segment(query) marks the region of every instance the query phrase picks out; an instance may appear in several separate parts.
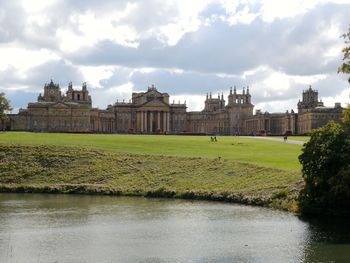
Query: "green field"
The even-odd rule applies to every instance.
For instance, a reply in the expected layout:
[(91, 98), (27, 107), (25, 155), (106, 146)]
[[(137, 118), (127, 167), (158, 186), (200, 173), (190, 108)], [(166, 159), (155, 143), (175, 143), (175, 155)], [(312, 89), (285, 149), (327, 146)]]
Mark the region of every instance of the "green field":
[(264, 140), (260, 140), (252, 138), (236, 137), (231, 136), (217, 137), (218, 142), (210, 142), (210, 137), (206, 136), (192, 136), (136, 135), (77, 134), (47, 133), (7, 132), (5, 133), (0, 133), (0, 143), (35, 145), (79, 146), (94, 149), (106, 150), (116, 152), (173, 156), (188, 157), (216, 158), (220, 157), (224, 159), (251, 163), (264, 166), (282, 169), (300, 170), (300, 165), (298, 159), (302, 146)]
[(49, 192), (74, 193), (89, 193), (155, 196), (217, 200), (264, 205), (296, 211), (296, 197), (303, 184), (298, 159), (302, 146), (274, 141), (240, 137), (217, 137), (218, 142), (210, 142), (210, 137), (206, 136), (117, 135), (93, 134), (63, 134), (12, 132), (0, 133), (0, 191)]

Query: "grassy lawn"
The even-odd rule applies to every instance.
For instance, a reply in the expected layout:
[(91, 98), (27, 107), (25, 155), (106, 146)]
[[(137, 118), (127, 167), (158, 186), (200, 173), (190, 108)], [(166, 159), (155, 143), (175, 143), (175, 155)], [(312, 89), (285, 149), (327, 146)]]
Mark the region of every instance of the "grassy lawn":
[[(298, 159), (302, 146), (271, 141), (240, 137), (217, 137), (219, 142), (210, 142), (209, 136), (178, 136), (148, 135), (84, 134), (44, 133), (15, 132), (0, 133), (0, 144), (33, 145), (81, 146), (90, 149), (108, 150), (112, 152), (136, 154), (151, 155), (158, 155), (184, 157), (197, 157), (213, 159), (218, 159), (243, 162), (254, 164), (260, 166), (286, 170), (300, 171), (300, 166)], [(300, 140), (304, 137), (298, 137)], [(295, 137), (288, 137), (291, 139)]]
[[(217, 200), (263, 205), (286, 209), (295, 210), (296, 206), (295, 199), (300, 189), (302, 182), (299, 171), (294, 169), (284, 170), (259, 165), (232, 161), (237, 155), (226, 155), (232, 158), (212, 158), (147, 155), (90, 149), (79, 147), (53, 146), (46, 142), (70, 144), (68, 138), (94, 138), (93, 143), (99, 145), (99, 138), (107, 145), (109, 144), (100, 138), (106, 137), (115, 144), (127, 145), (123, 138), (132, 141), (136, 146), (129, 148), (133, 151), (149, 151), (155, 154), (153, 142), (171, 142), (170, 150), (166, 151), (166, 144), (159, 148), (164, 152), (181, 155), (183, 151), (188, 155), (202, 155), (203, 151), (195, 150), (192, 145), (208, 138), (192, 137), (118, 136), (77, 135), (17, 134), (7, 134), (13, 138), (20, 135), (36, 138), (31, 144), (47, 144), (45, 145), (17, 145), (0, 144), (0, 191), (82, 193), (90, 193), (131, 195), (186, 198)], [(220, 142), (212, 146), (208, 152), (213, 154), (220, 150), (228, 152), (230, 148), (228, 138), (220, 138)], [(257, 148), (253, 147), (254, 142), (249, 140), (239, 149), (260, 149), (264, 144)], [(137, 144), (134, 140), (148, 141), (141, 150), (136, 147)], [(201, 145), (212, 145), (205, 141)], [(40, 142), (39, 137), (45, 138)]]

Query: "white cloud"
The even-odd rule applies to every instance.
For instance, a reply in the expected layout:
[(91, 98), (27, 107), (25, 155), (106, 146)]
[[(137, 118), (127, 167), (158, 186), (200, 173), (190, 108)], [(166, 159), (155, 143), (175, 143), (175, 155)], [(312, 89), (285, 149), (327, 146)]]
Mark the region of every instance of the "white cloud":
[(50, 6), (54, 5), (58, 0), (44, 0), (46, 1), (40, 0), (22, 0), (21, 3), (25, 10), (29, 13), (38, 13), (43, 11)]
[(232, 25), (239, 24), (237, 23), (245, 24), (249, 24), (259, 15), (257, 14), (251, 13), (248, 6), (245, 6), (244, 9), (239, 11), (232, 16), (227, 19), (228, 22)]
[(261, 16), (264, 21), (271, 22), (276, 19), (286, 18), (295, 16), (299, 14), (304, 13), (314, 7), (318, 4), (324, 1), (316, 0), (309, 0), (305, 1), (305, 0), (282, 1), (277, 0), (262, 0), (262, 6), (260, 12), (261, 12)]
[(337, 94), (333, 94), (333, 96), (323, 96), (321, 92), (321, 95), (319, 92), (319, 97), (321, 98), (325, 105), (326, 106), (334, 106), (334, 104), (338, 102), (342, 104), (343, 107), (346, 107), (350, 102), (350, 88), (348, 88), (341, 91), (341, 92)]
[(164, 38), (167, 44), (172, 46), (177, 44), (180, 39), (188, 32), (193, 32), (199, 29), (203, 22), (200, 20), (199, 15), (209, 3), (209, 1), (192, 1), (182, 0), (177, 2), (177, 6), (179, 13), (177, 19), (172, 23), (161, 26), (159, 30), (161, 39)]
[(28, 33), (36, 26), (41, 27), (43, 27), (49, 24), (50, 20), (50, 19), (47, 14), (43, 13), (37, 13), (39, 14), (35, 14), (28, 16), (27, 21), (27, 22), (30, 26), (27, 27)]
[(173, 96), (170, 93), (170, 104), (175, 103), (175, 104), (179, 103), (183, 104), (186, 103), (187, 109), (187, 111), (200, 111), (204, 109), (204, 102), (206, 98), (205, 95), (199, 95), (185, 94), (181, 94)]
[[(291, 1), (271, 0), (243, 0), (239, 1), (225, 0), (221, 0), (220, 2), (227, 14), (227, 20), (233, 25), (239, 23), (248, 24), (252, 22), (256, 18), (260, 17), (264, 21), (270, 23), (277, 19), (282, 19), (294, 17), (300, 14), (305, 13), (319, 4), (329, 2), (331, 2), (326, 0), (295, 0)], [(333, 2), (346, 2), (346, 0), (342, 1), (330, 1)], [(211, 2), (215, 3), (218, 1), (213, 1)]]
[(297, 112), (297, 100), (293, 99), (290, 99), (288, 100), (275, 101), (269, 102), (265, 102), (257, 103), (255, 106), (255, 111), (259, 109), (263, 112), (278, 113), (282, 113), (287, 111), (288, 109), (289, 113), (292, 109), (295, 112)]
[(336, 102), (337, 103), (341, 103), (343, 108), (349, 105), (350, 101), (350, 88), (347, 89), (345, 89), (338, 94), (335, 94), (335, 96), (330, 96), (326, 97), (321, 95), (323, 94), (319, 94), (320, 97), (326, 106), (334, 106)]
[(110, 40), (115, 43), (130, 47), (137, 47), (138, 45), (137, 38), (138, 40), (138, 34), (133, 29), (133, 28), (127, 25), (118, 25), (118, 20), (122, 18), (130, 12), (128, 5), (127, 8), (122, 12), (114, 12), (106, 14), (106, 16), (101, 17), (90, 11), (82, 15), (76, 14), (70, 17), (73, 24), (76, 24), (76, 28), (59, 28), (56, 33), (59, 42), (61, 50), (69, 52), (74, 52), (85, 46), (94, 46), (98, 41), (105, 40)]
[(50, 60), (59, 60), (60, 58), (56, 53), (46, 49), (32, 50), (24, 49), (26, 48), (17, 47), (10, 45), (2, 45), (0, 48), (0, 70), (4, 70), (9, 67), (13, 67), (24, 73), (26, 70), (44, 63)]
[(122, 97), (124, 97), (125, 94), (131, 94), (133, 89), (133, 84), (130, 82), (129, 82), (122, 85), (117, 86), (107, 89), (106, 93), (111, 95), (115, 95), (119, 94)]
[(176, 0), (118, 1), (112, 0), (100, 1), (88, 0), (64, 1), (50, 0), (46, 1), (32, 0), (11, 1), (2, 1), (3, 10), (0, 10), (0, 88), (10, 90), (15, 105), (26, 105), (30, 96), (15, 96), (15, 90), (25, 90), (35, 98), (44, 83), (51, 77), (65, 85), (71, 80), (78, 82), (87, 81), (95, 104), (103, 108), (108, 103), (113, 103), (117, 98), (129, 100), (132, 91), (145, 89), (148, 84), (155, 83), (161, 91), (168, 92), (176, 102), (187, 100), (188, 110), (202, 110), (206, 92), (226, 92), (230, 86), (250, 86), (254, 101), (265, 110), (279, 111), (294, 107), (302, 89), (311, 84), (320, 89), (320, 96), (324, 96), (327, 102), (346, 101), (349, 97), (344, 93), (348, 84), (334, 73), (341, 60), (341, 49), (344, 42), (338, 37), (348, 27), (349, 0), (336, 0), (331, 2), (344, 4), (343, 6), (331, 5), (327, 0), (295, 0), (291, 1), (253, 0), (212, 0), (198, 1)]
[(107, 89), (90, 89), (90, 94), (92, 97), (92, 102), (94, 107), (98, 107), (103, 109), (107, 107), (107, 105), (113, 104), (117, 101), (122, 102), (129, 102), (129, 99), (131, 99), (131, 95), (133, 90), (133, 84), (130, 82), (128, 82), (118, 86), (114, 86)]
[(321, 80), (326, 78), (326, 75), (312, 75), (308, 76), (288, 75), (284, 73), (273, 71), (270, 70), (268, 77), (261, 82), (264, 86), (264, 89), (273, 92), (278, 92), (283, 93), (290, 89), (292, 85), (299, 85), (306, 86), (311, 85)]
[(100, 81), (104, 79), (110, 78), (113, 74), (114, 67), (108, 66), (81, 66), (79, 68), (82, 73), (84, 78), (87, 82), (95, 87), (100, 88), (102, 88)]
[(290, 88), (290, 81), (286, 74), (285, 74), (278, 72), (272, 72), (263, 82), (263, 84), (268, 87), (270, 88), (268, 89), (274, 92), (284, 92)]
[[(68, 16), (69, 26), (57, 28), (56, 35), (59, 42), (61, 50), (67, 52), (74, 52), (84, 47), (93, 46), (98, 42), (104, 40), (109, 40), (117, 44), (124, 46), (137, 48), (141, 40), (153, 37), (158, 38), (168, 45), (175, 45), (186, 33), (195, 31), (200, 27), (201, 23), (199, 18), (200, 12), (207, 6), (208, 1), (189, 2), (187, 1), (160, 1), (155, 0), (144, 2), (140, 1), (126, 4), (125, 9), (107, 10), (101, 15), (97, 11), (90, 9), (82, 13), (72, 13)], [(158, 9), (165, 12), (158, 12)]]

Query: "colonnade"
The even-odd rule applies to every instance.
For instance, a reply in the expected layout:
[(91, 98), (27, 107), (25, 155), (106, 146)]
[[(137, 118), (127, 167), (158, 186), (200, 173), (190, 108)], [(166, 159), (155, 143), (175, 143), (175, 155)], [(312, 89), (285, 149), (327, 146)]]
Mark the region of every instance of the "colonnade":
[(137, 114), (137, 130), (141, 132), (150, 132), (150, 133), (158, 131), (161, 132), (169, 132), (170, 130), (170, 113), (167, 111), (138, 111)]

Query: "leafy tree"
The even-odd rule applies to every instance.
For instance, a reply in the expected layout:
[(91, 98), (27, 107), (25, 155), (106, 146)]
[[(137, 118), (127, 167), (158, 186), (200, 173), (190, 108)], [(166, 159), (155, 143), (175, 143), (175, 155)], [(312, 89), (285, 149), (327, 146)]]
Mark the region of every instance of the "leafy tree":
[(342, 122), (345, 130), (349, 133), (350, 133), (350, 105), (348, 105), (347, 109), (346, 109), (343, 111)]
[(12, 110), (12, 106), (11, 108), (10, 103), (6, 98), (5, 95), (2, 91), (0, 94), (0, 122), (6, 123), (8, 120), (8, 115), (7, 117), (6, 112)]
[(350, 137), (344, 126), (344, 121), (340, 124), (330, 122), (324, 127), (313, 132), (309, 142), (304, 145), (303, 153), (298, 157), (303, 167), (302, 171), (305, 182), (305, 187), (301, 192), (299, 198), (301, 211), (305, 213), (343, 214), (350, 214)]
[[(303, 213), (314, 213), (350, 215), (350, 104), (343, 112), (342, 120), (339, 124), (331, 122), (324, 127), (313, 132), (309, 142), (304, 145), (303, 151), (299, 158), (302, 165), (302, 172), (305, 183), (304, 189), (300, 192), (299, 199), (300, 208)], [(350, 25), (348, 32), (342, 36), (345, 40), (346, 45), (343, 49), (343, 63), (338, 69), (338, 73), (350, 74)], [(350, 76), (348, 80), (350, 84)]]
[[(344, 41), (346, 45), (342, 50), (343, 54), (343, 61), (342, 65), (338, 68), (338, 73), (341, 73), (350, 74), (350, 25), (348, 31), (348, 32), (342, 35), (345, 41)], [(348, 80), (350, 84), (350, 76)]]

